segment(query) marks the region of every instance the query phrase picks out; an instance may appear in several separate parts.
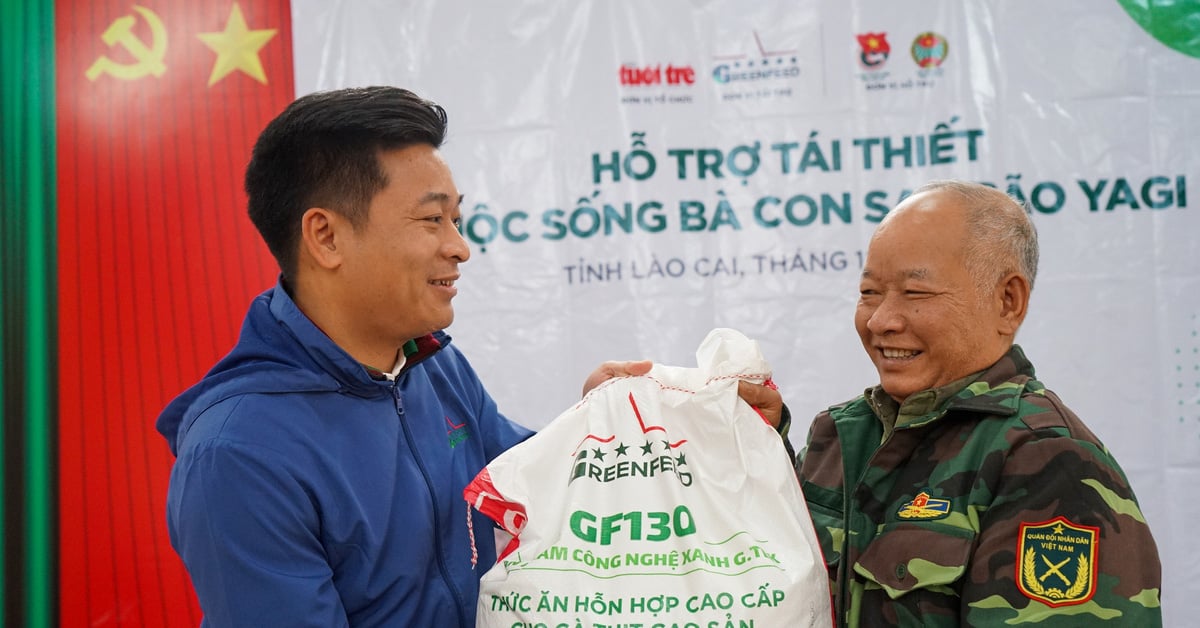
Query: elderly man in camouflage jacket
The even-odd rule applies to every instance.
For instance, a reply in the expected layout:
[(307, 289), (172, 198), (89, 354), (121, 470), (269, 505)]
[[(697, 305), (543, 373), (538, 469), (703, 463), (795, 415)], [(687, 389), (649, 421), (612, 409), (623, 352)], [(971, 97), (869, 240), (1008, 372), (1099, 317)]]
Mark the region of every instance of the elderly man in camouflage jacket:
[(838, 626), (1159, 626), (1161, 566), (1154, 541), (1125, 475), (1107, 449), (1073, 412), (1038, 380), (1014, 337), (1026, 313), (1038, 259), (1037, 236), (1024, 209), (1001, 192), (974, 184), (946, 180), (923, 186), (888, 214), (871, 239), (854, 321), (881, 382), (854, 400), (832, 407), (815, 418), (797, 468), (828, 566)]

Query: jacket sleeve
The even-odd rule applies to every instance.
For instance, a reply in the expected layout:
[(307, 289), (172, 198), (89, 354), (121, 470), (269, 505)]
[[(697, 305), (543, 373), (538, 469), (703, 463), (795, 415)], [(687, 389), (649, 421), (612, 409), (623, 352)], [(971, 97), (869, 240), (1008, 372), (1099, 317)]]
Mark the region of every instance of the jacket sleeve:
[(810, 424), (805, 446), (795, 458), (795, 469), (821, 547), (822, 555), (827, 568), (831, 591), (836, 588), (837, 574), (843, 548), (839, 540), (844, 538), (846, 524), (843, 499), (844, 493), (842, 474), (841, 451), (833, 421), (828, 411), (819, 414)]
[(348, 621), (332, 581), (332, 571), (326, 559), (318, 535), (318, 514), (303, 486), (287, 471), (288, 463), (267, 449), (213, 439), (198, 446), (181, 457), (173, 470), (168, 505), (168, 523), (171, 541), (186, 564), (209, 626), (346, 626)]
[(1159, 599), (1161, 568), (1154, 540), (1124, 474), (1109, 453), (1098, 443), (1050, 429), (1026, 432), (1004, 458), (991, 506), (981, 515), (979, 533), (961, 595), (963, 624), (978, 626), (1030, 624), (1043, 628), (1063, 626), (1162, 626)]

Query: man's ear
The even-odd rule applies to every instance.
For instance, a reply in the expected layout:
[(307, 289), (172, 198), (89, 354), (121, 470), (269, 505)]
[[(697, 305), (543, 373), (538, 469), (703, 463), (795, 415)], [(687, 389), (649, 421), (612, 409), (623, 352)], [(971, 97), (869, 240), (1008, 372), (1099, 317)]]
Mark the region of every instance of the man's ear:
[(314, 207), (307, 210), (303, 215), (301, 221), (300, 248), (302, 257), (308, 257), (314, 265), (331, 270), (341, 265), (343, 258), (346, 231), (350, 228), (349, 222), (342, 215), (327, 209)]
[(1007, 335), (1015, 335), (1027, 313), (1031, 289), (1027, 278), (1017, 273), (1011, 273), (1001, 280), (996, 289), (999, 300), (999, 311), (1001, 322), (1000, 331)]

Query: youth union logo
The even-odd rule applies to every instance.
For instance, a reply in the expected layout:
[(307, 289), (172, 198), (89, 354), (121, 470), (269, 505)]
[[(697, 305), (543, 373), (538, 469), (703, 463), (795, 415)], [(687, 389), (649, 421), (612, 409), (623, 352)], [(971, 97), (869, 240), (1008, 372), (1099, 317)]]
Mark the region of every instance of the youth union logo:
[(913, 59), (920, 68), (935, 68), (940, 66), (945, 60), (948, 55), (948, 44), (945, 38), (939, 34), (930, 31), (919, 34), (914, 40), (911, 47), (911, 54)]
[(886, 33), (881, 32), (855, 35), (861, 49), (858, 58), (861, 67), (868, 70), (878, 68), (884, 64), (890, 54), (890, 45), (886, 38)]

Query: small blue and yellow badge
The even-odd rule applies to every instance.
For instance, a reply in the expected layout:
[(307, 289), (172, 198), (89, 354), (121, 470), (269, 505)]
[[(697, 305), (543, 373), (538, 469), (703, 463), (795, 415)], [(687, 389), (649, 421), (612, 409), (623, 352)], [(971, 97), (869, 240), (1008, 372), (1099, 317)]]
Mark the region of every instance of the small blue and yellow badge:
[(922, 491), (912, 500), (901, 506), (897, 513), (900, 518), (907, 519), (933, 520), (948, 516), (951, 503), (947, 500), (931, 498), (927, 492)]
[(1060, 516), (1041, 523), (1021, 523), (1018, 536), (1016, 579), (1019, 590), (1026, 596), (1052, 607), (1082, 604), (1094, 596), (1097, 570), (1099, 528), (1075, 524)]

